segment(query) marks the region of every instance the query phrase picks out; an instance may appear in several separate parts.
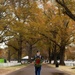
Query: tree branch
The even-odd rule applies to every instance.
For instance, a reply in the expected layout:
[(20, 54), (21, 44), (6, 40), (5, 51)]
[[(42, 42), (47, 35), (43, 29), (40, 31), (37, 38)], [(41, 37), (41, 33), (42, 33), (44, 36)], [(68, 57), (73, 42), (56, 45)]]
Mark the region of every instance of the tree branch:
[(52, 39), (48, 37), (44, 34), (40, 33), (40, 34), (51, 41), (56, 44), (56, 45), (60, 47), (60, 46), (57, 42)]
[(62, 0), (56, 0), (56, 2), (62, 6), (65, 10), (65, 12), (64, 13), (69, 16), (69, 17), (75, 21), (75, 16), (69, 9), (65, 3), (64, 0), (60, 1)]
[(12, 45), (8, 44), (6, 44), (6, 45), (11, 47), (15, 49), (16, 51), (20, 50), (18, 49)]

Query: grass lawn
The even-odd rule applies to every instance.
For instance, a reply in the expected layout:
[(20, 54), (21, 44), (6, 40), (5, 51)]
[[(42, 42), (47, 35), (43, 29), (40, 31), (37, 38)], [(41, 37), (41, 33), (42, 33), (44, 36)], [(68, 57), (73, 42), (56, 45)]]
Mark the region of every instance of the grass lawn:
[(20, 65), (9, 67), (8, 67), (3, 68), (5, 67), (2, 68), (1, 66), (0, 71), (0, 75), (7, 74), (16, 70), (18, 70), (27, 66), (29, 64), (22, 64), (24, 65)]
[(75, 75), (75, 66), (71, 67), (73, 66), (64, 66), (58, 65), (60, 66), (56, 68), (55, 65), (50, 64), (49, 66), (54, 67), (59, 70), (64, 71), (70, 74), (71, 75)]

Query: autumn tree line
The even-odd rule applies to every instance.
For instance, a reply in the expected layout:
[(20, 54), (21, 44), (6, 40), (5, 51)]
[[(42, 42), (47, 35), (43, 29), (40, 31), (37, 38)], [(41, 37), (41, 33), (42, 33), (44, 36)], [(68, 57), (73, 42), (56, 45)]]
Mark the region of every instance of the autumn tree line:
[[(43, 55), (45, 59), (47, 57), (49, 60), (50, 63), (53, 59), (56, 64), (58, 59), (60, 60), (60, 64), (62, 65), (64, 64), (64, 60), (66, 48), (67, 46), (68, 48), (69, 44), (74, 43), (75, 36), (75, 32), (74, 28), (75, 28), (74, 16), (73, 15), (75, 7), (73, 8), (72, 8), (74, 5), (74, 0), (65, 0), (67, 1), (61, 0), (56, 0), (56, 2), (55, 3), (51, 3), (50, 0), (0, 0), (0, 43), (4, 42), (8, 47), (8, 60), (10, 61), (12, 57), (18, 60), (18, 62), (21, 62), (21, 59), (25, 54), (29, 56), (29, 62), (31, 62), (31, 57), (34, 56), (37, 50), (40, 50), (42, 55)], [(71, 7), (71, 11), (70, 9)], [(71, 17), (72, 15), (73, 17)]]

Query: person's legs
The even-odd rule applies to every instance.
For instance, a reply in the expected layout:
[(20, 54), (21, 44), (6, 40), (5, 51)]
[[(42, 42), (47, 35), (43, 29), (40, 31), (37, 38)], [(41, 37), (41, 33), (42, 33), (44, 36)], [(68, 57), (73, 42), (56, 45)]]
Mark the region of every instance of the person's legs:
[(38, 69), (39, 68), (35, 67), (35, 75), (39, 75), (37, 73)]
[(41, 66), (39, 67), (38, 68), (37, 74), (40, 75), (41, 70)]

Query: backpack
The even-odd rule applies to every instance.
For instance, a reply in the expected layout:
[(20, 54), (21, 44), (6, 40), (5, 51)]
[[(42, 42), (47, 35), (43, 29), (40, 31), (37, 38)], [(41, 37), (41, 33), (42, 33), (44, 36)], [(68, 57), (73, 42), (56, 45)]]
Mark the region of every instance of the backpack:
[(35, 65), (36, 67), (40, 67), (42, 62), (41, 56), (35, 56)]

